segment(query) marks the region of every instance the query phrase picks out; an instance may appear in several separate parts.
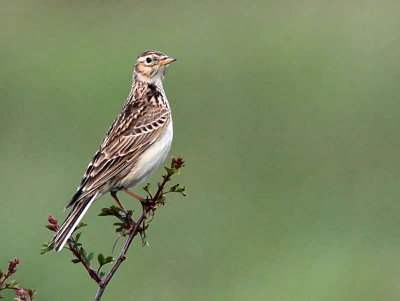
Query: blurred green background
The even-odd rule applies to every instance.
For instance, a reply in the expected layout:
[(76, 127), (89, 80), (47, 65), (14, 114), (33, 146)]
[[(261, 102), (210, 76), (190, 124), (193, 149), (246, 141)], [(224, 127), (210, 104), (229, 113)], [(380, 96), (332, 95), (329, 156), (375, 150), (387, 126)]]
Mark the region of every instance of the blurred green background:
[[(71, 264), (69, 251), (39, 256), (40, 245), (51, 238), (51, 233), (43, 227), (49, 213), (61, 220), (65, 215), (62, 209), (74, 192), (88, 163), (129, 92), (132, 68), (137, 55), (147, 49), (160, 50), (179, 59), (168, 70), (165, 86), (174, 114), (175, 138), (170, 155), (183, 155), (188, 165), (176, 180), (188, 188), (188, 197), (173, 196), (157, 215), (148, 233), (149, 247), (142, 248), (138, 239), (104, 296), (104, 300), (280, 300), (336, 300), (391, 301), (400, 298), (400, 171), (400, 84), (400, 1), (182, 1), (17, 1), (0, 2), (0, 141), (1, 199), (0, 223), (1, 233), (0, 266), (4, 268), (15, 255), (22, 260), (17, 277), (23, 285), (39, 290), (38, 300), (92, 300), (96, 287), (81, 266)], [(100, 209), (113, 203), (110, 196), (103, 196), (83, 219), (89, 224), (82, 237), (87, 248), (109, 254), (115, 237), (110, 219), (95, 217)], [(150, 179), (154, 183), (159, 179), (160, 171)], [(124, 203), (134, 202), (127, 196), (123, 196)]]

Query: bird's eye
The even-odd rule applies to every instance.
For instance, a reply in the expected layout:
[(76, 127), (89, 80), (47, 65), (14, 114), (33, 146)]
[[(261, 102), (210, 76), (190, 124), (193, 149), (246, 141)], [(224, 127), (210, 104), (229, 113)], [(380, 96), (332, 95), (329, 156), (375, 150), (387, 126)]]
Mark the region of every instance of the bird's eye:
[(152, 61), (153, 60), (149, 57), (147, 57), (146, 60), (147, 63), (151, 63)]

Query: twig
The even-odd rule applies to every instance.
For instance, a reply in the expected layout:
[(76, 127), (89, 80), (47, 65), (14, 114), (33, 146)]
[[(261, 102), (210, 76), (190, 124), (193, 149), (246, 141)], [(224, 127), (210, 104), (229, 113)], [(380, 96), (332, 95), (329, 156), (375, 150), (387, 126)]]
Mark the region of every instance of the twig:
[[(87, 263), (85, 259), (79, 251), (69, 239), (67, 242), (68, 246), (67, 250), (70, 250), (73, 254), (85, 268), (92, 279), (98, 283), (102, 280), (100, 278), (97, 272), (92, 269), (91, 269), (89, 264)], [(50, 231), (57, 232), (59, 228), (58, 222), (57, 221), (52, 215), (48, 216), (48, 222), (51, 223), (46, 226)], [(44, 248), (42, 250), (42, 254), (52, 249), (53, 245), (51, 244), (43, 244)], [(77, 229), (85, 225), (86, 224), (80, 224)]]
[(184, 160), (180, 157), (177, 159), (173, 159), (171, 165), (171, 170), (167, 170), (168, 174), (163, 177), (163, 181), (158, 185), (158, 189), (154, 197), (147, 201), (147, 203), (142, 207), (143, 209), (142, 213), (138, 221), (136, 222), (134, 227), (131, 231), (122, 249), (118, 258), (115, 262), (111, 269), (104, 280), (98, 282), (99, 286), (94, 301), (99, 301), (101, 298), (107, 286), (117, 271), (119, 267), (126, 258), (127, 252), (135, 236), (142, 231), (144, 231), (144, 225), (141, 229), (141, 226), (144, 222), (146, 218), (149, 211), (155, 211), (158, 200), (163, 197), (163, 191), (167, 182), (169, 181), (174, 173), (173, 169), (177, 170), (184, 165)]
[(82, 264), (85, 268), (92, 279), (98, 283), (102, 282), (99, 276), (97, 272), (90, 268), (90, 267), (88, 264), (76, 248), (75, 249), (70, 241), (69, 241), (67, 242), (69, 247), (68, 248), (74, 255)]
[[(140, 233), (143, 239), (147, 227), (145, 221), (149, 212), (152, 217), (160, 204), (165, 204), (165, 199), (164, 195), (170, 192), (177, 192), (184, 195), (185, 187), (182, 187), (177, 184), (169, 188), (169, 191), (164, 191), (166, 185), (171, 179), (173, 175), (179, 173), (180, 168), (184, 166), (183, 158), (173, 158), (170, 167), (166, 167), (167, 174), (163, 176), (163, 181), (159, 183), (156, 193), (152, 196), (149, 191), (149, 184), (143, 188), (148, 193), (148, 197), (144, 199), (129, 191), (125, 191), (139, 199), (142, 205), (142, 212), (136, 223), (132, 218), (133, 211), (123, 209), (113, 206), (109, 208), (103, 208), (99, 216), (116, 216), (122, 223), (114, 223), (119, 228), (115, 229), (123, 236), (129, 235), (123, 246), (119, 255), (115, 260), (109, 255), (106, 259), (102, 253), (98, 254), (99, 267), (97, 271), (92, 268), (90, 263), (93, 258), (94, 251), (88, 255), (79, 241), (81, 233), (78, 233), (75, 237), (71, 237), (67, 242), (68, 248), (73, 254), (75, 258), (72, 262), (77, 263), (81, 263), (87, 271), (89, 275), (98, 285), (98, 289), (94, 301), (99, 301), (108, 285), (114, 276), (120, 266), (125, 259), (129, 248), (134, 238)], [(49, 223), (46, 227), (50, 230), (56, 232), (59, 228), (57, 220), (53, 217), (49, 215), (48, 219)], [(54, 245), (52, 242), (44, 243), (41, 253), (43, 254), (53, 249)], [(106, 275), (100, 271), (105, 264), (114, 262), (110, 270)], [(75, 230), (87, 225), (82, 223)]]
[[(12, 300), (17, 301), (33, 301), (36, 294), (34, 290), (26, 288), (19, 288), (19, 284), (18, 282), (14, 280), (8, 281), (9, 277), (13, 276), (16, 272), (17, 270), (16, 268), (20, 261), (18, 258), (14, 258), (11, 262), (10, 260), (7, 270), (4, 274), (0, 269), (0, 292), (4, 290), (12, 290), (19, 297), (17, 297)], [(0, 295), (0, 299), (2, 299), (4, 295)]]
[(126, 254), (130, 246), (132, 241), (136, 235), (140, 232), (140, 226), (146, 218), (147, 213), (145, 208), (142, 214), (132, 230), (129, 235), (124, 245), (118, 258), (104, 280), (100, 281), (99, 284), (98, 290), (96, 295), (94, 301), (96, 301), (100, 300), (107, 286), (115, 274), (121, 264), (126, 258)]

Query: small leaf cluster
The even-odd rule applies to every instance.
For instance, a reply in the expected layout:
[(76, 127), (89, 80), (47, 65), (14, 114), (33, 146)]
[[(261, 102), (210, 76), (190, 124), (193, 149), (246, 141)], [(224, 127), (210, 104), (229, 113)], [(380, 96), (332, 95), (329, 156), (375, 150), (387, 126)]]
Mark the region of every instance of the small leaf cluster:
[(177, 158), (172, 158), (170, 167), (164, 167), (167, 172), (167, 174), (163, 176), (163, 182), (158, 184), (158, 189), (155, 195), (152, 199), (155, 205), (165, 205), (166, 200), (165, 195), (169, 193), (178, 193), (182, 195), (182, 196), (186, 196), (186, 190), (185, 186), (178, 184), (172, 186), (166, 191), (165, 188), (166, 183), (170, 181), (173, 175), (180, 174), (181, 168), (185, 166), (185, 162), (181, 156)]
[(185, 189), (186, 191), (185, 186), (180, 186), (180, 184), (176, 184), (171, 187), (167, 193), (169, 193), (173, 192), (183, 194), (181, 195), (186, 196)]
[(120, 221), (112, 224), (116, 227), (115, 231), (121, 235), (123, 237), (127, 235), (134, 224), (134, 221), (132, 220), (133, 210), (125, 210), (119, 207), (113, 205), (107, 208), (102, 208), (101, 211), (98, 215), (99, 216), (114, 216), (118, 218)]
[(40, 254), (42, 255), (54, 249), (54, 243), (52, 242), (46, 242), (44, 243), (43, 243), (41, 248), (40, 250)]
[[(16, 258), (9, 262), (9, 265), (6, 272), (2, 272), (0, 269), (0, 292), (4, 290), (13, 290), (17, 297), (12, 300), (17, 301), (33, 301), (36, 294), (37, 293), (33, 290), (25, 288), (21, 288), (19, 287), (19, 283), (15, 280), (8, 280), (12, 275), (16, 273), (16, 268), (19, 263), (20, 262), (18, 258)], [(0, 293), (0, 299), (4, 297)]]
[(172, 176), (176, 174), (180, 174), (180, 170), (183, 166), (184, 167), (185, 162), (182, 157), (177, 157), (179, 158), (172, 158), (171, 164), (170, 167), (164, 167), (167, 172), (167, 175), (165, 175), (164, 174), (163, 179), (166, 180), (165, 182), (169, 181)]
[(171, 164), (171, 168), (173, 168), (178, 171), (179, 174), (180, 169), (185, 166), (185, 162), (181, 156), (180, 156), (176, 158), (172, 158)]
[[(47, 219), (49, 223), (45, 227), (50, 230), (50, 231), (55, 232), (59, 229), (59, 226), (57, 221), (53, 216), (49, 215)], [(41, 251), (41, 252), (39, 253), (44, 254), (54, 249), (54, 245), (53, 242), (46, 242), (42, 244)]]
[(98, 259), (99, 267), (97, 271), (98, 274), (100, 278), (103, 278), (105, 274), (104, 272), (100, 272), (100, 271), (106, 264), (111, 263), (115, 260), (112, 256), (108, 256), (106, 257), (101, 253), (100, 253), (97, 258)]
[[(103, 254), (98, 254), (99, 266), (97, 272), (90, 266), (95, 256), (95, 252), (90, 252), (85, 249), (82, 244), (80, 240), (83, 232), (74, 233), (78, 230), (88, 225), (82, 222), (78, 224), (78, 225), (71, 236), (67, 242), (67, 249), (71, 251), (74, 256), (74, 258), (70, 261), (75, 264), (82, 263), (80, 264), (84, 265), (91, 277), (97, 282), (99, 282), (104, 274), (99, 272), (102, 267), (106, 264), (111, 262), (114, 260), (112, 256), (109, 256), (105, 258)], [(48, 218), (49, 225), (44, 226), (48, 229), (53, 232), (55, 232), (60, 228), (57, 221), (54, 217), (50, 216)], [(54, 248), (54, 242), (47, 242), (43, 244), (42, 243), (41, 254), (47, 253)], [(113, 206), (113, 208), (108, 208), (107, 207), (108, 211), (104, 210), (104, 215), (119, 215), (117, 207)]]
[[(133, 238), (138, 234), (141, 236), (143, 245), (147, 245), (146, 238), (146, 231), (150, 222), (147, 218), (149, 214), (153, 217), (156, 210), (160, 205), (164, 205), (166, 200), (165, 195), (169, 193), (178, 193), (186, 197), (185, 187), (177, 184), (167, 188), (166, 185), (174, 175), (179, 174), (181, 169), (185, 163), (182, 157), (173, 158), (169, 167), (164, 167), (167, 173), (161, 178), (163, 179), (158, 185), (156, 191), (152, 194), (150, 182), (142, 188), (147, 194), (147, 198), (136, 197), (141, 203), (143, 211), (134, 221), (133, 217), (134, 211), (112, 205), (106, 208), (102, 208), (98, 216), (112, 216), (119, 220), (112, 224), (116, 227), (115, 231), (118, 233), (118, 237), (114, 244), (113, 250), (120, 237), (129, 236), (121, 251), (120, 255), (116, 258), (112, 256), (106, 256), (101, 253), (97, 254), (98, 267), (95, 271), (92, 266), (92, 262), (95, 257), (95, 252), (90, 252), (85, 249), (81, 242), (82, 231), (75, 234), (76, 230), (86, 226), (86, 224), (80, 223), (71, 236), (67, 241), (67, 249), (71, 251), (74, 257), (71, 261), (75, 264), (81, 263), (87, 271), (91, 278), (98, 283), (100, 291), (104, 290), (118, 268), (121, 262), (125, 260), (125, 255)], [(57, 232), (59, 228), (57, 220), (53, 217), (49, 215), (48, 220), (49, 224), (45, 227), (53, 232)], [(48, 252), (54, 248), (53, 242), (47, 242), (42, 245), (41, 254)], [(105, 272), (101, 271), (106, 265), (114, 263), (107, 276), (103, 279)]]
[(101, 252), (97, 257), (99, 266), (96, 272), (92, 267), (92, 262), (95, 256), (95, 252), (90, 252), (85, 250), (80, 240), (82, 232), (78, 232), (75, 236), (71, 236), (71, 237), (68, 241), (68, 249), (72, 252), (75, 257), (70, 261), (75, 264), (80, 263), (84, 265), (90, 275), (96, 282), (100, 282), (105, 273), (100, 271), (103, 266), (114, 261), (114, 257), (110, 256), (105, 257)]
[(94, 252), (87, 253), (87, 251), (83, 248), (81, 242), (80, 244), (79, 240), (81, 236), (81, 232), (80, 232), (75, 235), (75, 237), (71, 237), (69, 240), (69, 248), (71, 248), (75, 250), (80, 254), (79, 258), (75, 258), (70, 261), (74, 263), (79, 263), (83, 260), (86, 264), (90, 266), (90, 264), (94, 257)]

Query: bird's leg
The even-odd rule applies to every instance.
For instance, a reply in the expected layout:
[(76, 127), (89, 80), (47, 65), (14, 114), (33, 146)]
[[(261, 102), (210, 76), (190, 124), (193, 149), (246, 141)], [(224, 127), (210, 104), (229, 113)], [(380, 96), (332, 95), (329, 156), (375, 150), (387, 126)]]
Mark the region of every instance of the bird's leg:
[(117, 192), (115, 191), (111, 191), (111, 195), (117, 203), (119, 207), (125, 211), (126, 211), (125, 208), (118, 198), (117, 196)]
[(147, 200), (143, 198), (131, 191), (125, 188), (122, 188), (120, 189), (129, 194), (138, 200), (143, 204), (146, 204), (147, 202)]
[(148, 199), (143, 198), (131, 191), (125, 188), (121, 188), (121, 190), (122, 190), (129, 194), (141, 202), (142, 207), (143, 211), (144, 212), (146, 216), (145, 218), (147, 218), (147, 212), (149, 212), (152, 208), (152, 207)]

